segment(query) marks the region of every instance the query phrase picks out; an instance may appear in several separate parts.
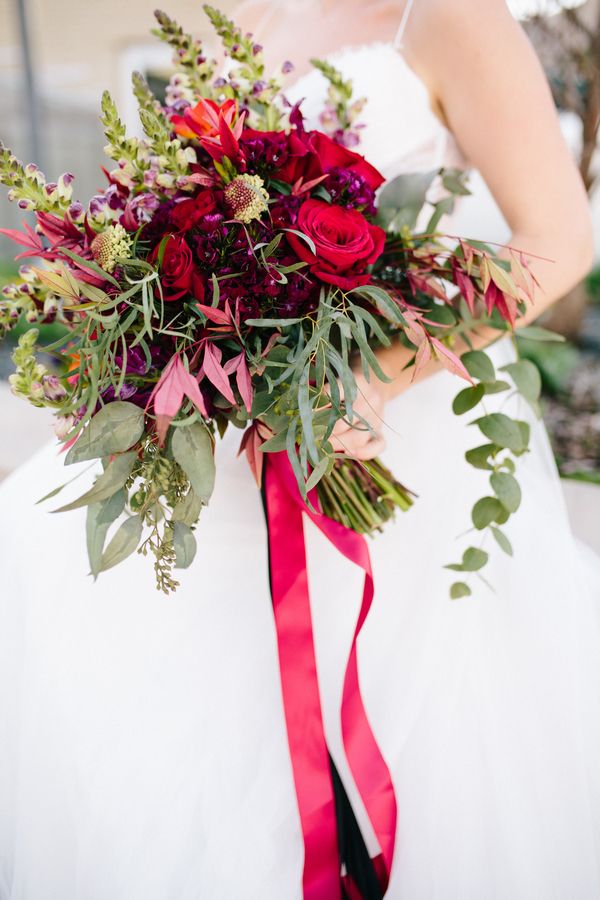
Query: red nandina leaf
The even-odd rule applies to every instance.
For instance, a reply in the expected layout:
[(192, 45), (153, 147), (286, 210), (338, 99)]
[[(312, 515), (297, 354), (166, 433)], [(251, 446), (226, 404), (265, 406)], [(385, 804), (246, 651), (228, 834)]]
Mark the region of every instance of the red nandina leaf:
[(253, 397), (253, 391), (251, 379), (246, 359), (245, 354), (240, 354), (240, 361), (236, 373), (236, 381), (239, 392), (248, 413), (251, 412)]
[[(40, 237), (29, 224), (23, 222), (25, 232), (21, 232), (15, 229), (8, 229), (0, 228), (0, 234), (3, 234), (14, 242), (31, 250), (39, 252), (44, 250), (44, 246)], [(20, 254), (15, 258), (20, 258), (29, 254)]]
[(406, 274), (413, 293), (420, 291), (430, 296), (447, 301), (448, 297), (439, 287), (433, 278), (430, 280), (425, 276), (416, 274), (415, 272), (409, 270)]
[(485, 291), (485, 295), (484, 296), (486, 309), (489, 316), (492, 312), (494, 307), (498, 306), (502, 298), (502, 293), (494, 282), (490, 280)]
[(196, 306), (200, 311), (204, 313), (209, 320), (217, 324), (226, 325), (232, 325), (232, 318), (228, 305), (225, 311), (224, 310), (197, 302)]
[(412, 380), (414, 380), (421, 370), (430, 362), (432, 355), (430, 341), (426, 339), (421, 341), (415, 357), (415, 364), (413, 368)]
[(258, 426), (254, 422), (244, 433), (240, 445), (238, 456), (245, 452), (251, 470), (259, 489), (262, 483), (262, 476), (265, 454), (261, 452), (260, 448), (263, 442), (263, 438), (259, 434)]
[(203, 417), (208, 417), (203, 397), (195, 379), (186, 369), (180, 356), (175, 354), (165, 368), (150, 397), (146, 409), (152, 401), (157, 421), (157, 431), (160, 444), (164, 444), (167, 431), (171, 422), (181, 407), (184, 397), (188, 397)]
[(457, 266), (454, 266), (454, 280), (471, 313), (474, 313), (475, 288), (472, 279)]
[(221, 355), (221, 351), (216, 349), (213, 343), (207, 342), (203, 362), (203, 366), (204, 374), (208, 379), (220, 392), (229, 402), (235, 404), (235, 399), (226, 374), (220, 362)]
[(462, 377), (471, 383), (473, 383), (472, 379), (464, 365), (458, 356), (450, 350), (438, 339), (431, 337), (430, 341), (436, 353), (437, 357), (444, 367), (453, 373)]

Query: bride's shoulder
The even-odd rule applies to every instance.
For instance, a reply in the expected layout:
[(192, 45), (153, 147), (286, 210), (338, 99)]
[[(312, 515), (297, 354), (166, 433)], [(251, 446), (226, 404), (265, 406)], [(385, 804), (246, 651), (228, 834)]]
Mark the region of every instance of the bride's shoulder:
[(461, 32), (483, 29), (501, 22), (515, 23), (506, 0), (488, 0), (484, 3), (479, 0), (452, 0), (452, 4), (445, 0), (411, 0), (401, 0), (399, 7), (400, 14), (411, 3), (411, 7), (407, 25), (407, 34), (417, 32), (421, 29), (428, 29), (430, 39), (437, 31), (439, 35), (442, 26), (453, 34)]
[[(506, 0), (488, 0), (484, 3), (479, 0), (435, 0), (413, 0), (404, 36), (404, 45), (421, 60), (429, 59), (442, 63), (445, 57), (452, 58), (454, 64), (463, 49), (479, 47), (478, 55), (493, 43), (498, 47), (511, 40), (520, 28), (510, 11)], [(403, 0), (402, 7), (406, 6), (412, 0)]]

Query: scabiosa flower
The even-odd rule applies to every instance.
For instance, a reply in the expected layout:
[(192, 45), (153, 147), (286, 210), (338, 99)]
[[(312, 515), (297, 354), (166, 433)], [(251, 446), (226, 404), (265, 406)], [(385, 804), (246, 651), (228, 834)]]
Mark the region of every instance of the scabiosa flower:
[(230, 209), (234, 218), (246, 224), (260, 217), (268, 208), (269, 195), (265, 189), (263, 180), (257, 175), (242, 174), (235, 177), (224, 189), (224, 197), (227, 205)]
[(92, 255), (99, 266), (109, 273), (114, 271), (119, 257), (129, 258), (131, 247), (131, 237), (122, 225), (116, 224), (109, 227), (94, 238), (91, 244)]

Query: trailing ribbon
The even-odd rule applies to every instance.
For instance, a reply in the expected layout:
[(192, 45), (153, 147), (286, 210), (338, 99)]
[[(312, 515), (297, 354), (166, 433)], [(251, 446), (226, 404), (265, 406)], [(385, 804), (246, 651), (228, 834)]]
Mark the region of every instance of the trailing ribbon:
[(363, 536), (320, 514), (316, 488), (309, 495), (312, 510), (302, 499), (286, 451), (266, 454), (263, 489), (269, 539), (271, 590), (277, 635), (281, 680), (288, 739), (305, 850), (303, 877), (304, 900), (340, 900), (376, 896), (362, 893), (352, 872), (342, 876), (338, 828), (341, 808), (351, 808), (329, 754), (324, 732), (313, 638), (302, 515), (306, 514), (339, 551), (365, 572), (362, 602), (345, 671), (341, 710), (343, 744), (350, 769), (382, 852), (371, 862), (378, 884), (378, 896), (383, 896), (387, 888), (393, 859), (397, 813), (396, 800), (390, 774), (369, 724), (360, 692), (356, 643), (372, 602), (374, 589), (369, 552)]

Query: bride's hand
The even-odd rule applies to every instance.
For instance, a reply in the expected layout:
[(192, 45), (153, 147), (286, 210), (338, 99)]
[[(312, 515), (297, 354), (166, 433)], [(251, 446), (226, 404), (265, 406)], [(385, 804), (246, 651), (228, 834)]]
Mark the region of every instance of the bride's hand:
[[(385, 385), (372, 373), (369, 382), (361, 372), (354, 373), (359, 393), (353, 406), (354, 416), (351, 425), (345, 420), (341, 420), (336, 423), (330, 441), (335, 450), (361, 460), (369, 460), (379, 455), (385, 448), (386, 442), (383, 436), (385, 397)], [(371, 427), (370, 431), (362, 420), (366, 420)]]

